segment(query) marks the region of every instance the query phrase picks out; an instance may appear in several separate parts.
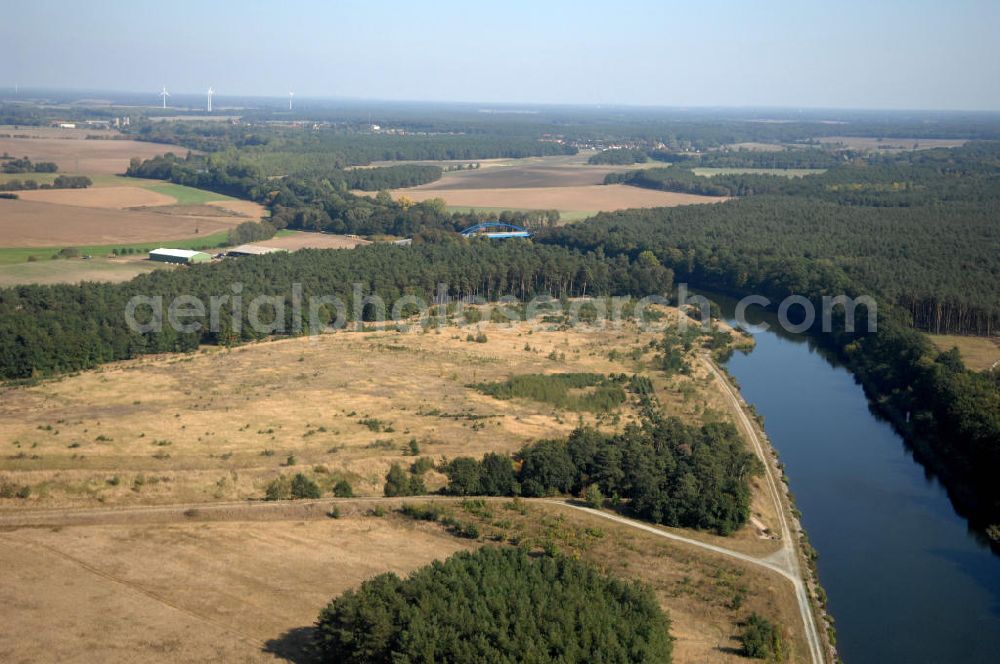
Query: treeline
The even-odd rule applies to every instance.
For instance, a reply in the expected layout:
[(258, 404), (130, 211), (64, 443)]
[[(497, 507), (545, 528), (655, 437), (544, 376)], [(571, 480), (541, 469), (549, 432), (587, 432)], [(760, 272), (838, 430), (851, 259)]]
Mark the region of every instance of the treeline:
[(53, 179), (52, 183), (39, 183), (33, 180), (24, 180), (12, 179), (5, 182), (0, 182), (0, 191), (26, 191), (42, 189), (58, 189), (69, 188), (73, 189), (89, 187), (92, 183), (89, 177), (85, 176), (76, 176), (60, 175)]
[(787, 184), (785, 176), (766, 174), (722, 174), (709, 177), (698, 176), (690, 168), (674, 167), (645, 169), (623, 173), (611, 173), (605, 176), (604, 184), (624, 184), (652, 189), (709, 196), (747, 196), (762, 193), (771, 193), (783, 191)]
[(345, 189), (354, 189), (366, 191), (375, 191), (416, 186), (436, 181), (442, 176), (442, 170), (439, 166), (431, 165), (414, 165), (410, 164), (371, 168), (357, 168), (341, 171), (330, 177), (342, 177)]
[(752, 150), (748, 149), (726, 150), (718, 150), (691, 155), (684, 162), (694, 166), (718, 168), (804, 169), (824, 169), (836, 167), (862, 155), (855, 151), (823, 149), (813, 147), (803, 148), (779, 149), (774, 150)]
[(737, 431), (731, 424), (712, 424), (696, 427), (648, 408), (641, 426), (629, 425), (622, 433), (609, 435), (589, 428), (579, 428), (564, 440), (545, 440), (527, 445), (515, 455), (520, 465), (516, 474), (508, 458), (492, 453), (480, 461), (467, 457), (455, 458), (444, 469), (450, 480), (445, 492), (454, 495), (521, 495), (531, 497), (565, 494), (606, 497), (638, 518), (665, 525), (710, 530), (726, 536), (740, 527), (748, 520), (751, 497), (749, 479), (763, 470), (758, 459), (748, 452)]
[(623, 149), (607, 149), (593, 155), (588, 159), (588, 163), (594, 165), (600, 165), (604, 164), (613, 165), (627, 165), (647, 162), (649, 159), (645, 151), (640, 149)]
[(155, 122), (142, 124), (136, 136), (139, 140), (180, 145), (193, 150), (216, 152), (234, 149), (249, 149), (253, 152), (324, 154), (327, 162), (338, 168), (369, 164), (374, 161), (467, 160), (575, 154), (577, 149), (560, 143), (539, 140), (534, 130), (526, 130), (520, 135), (493, 135), (486, 133), (381, 134), (355, 128), (322, 126), (313, 129), (258, 123), (233, 125), (215, 122)]
[[(170, 271), (157, 271), (120, 284), (96, 283), (0, 288), (0, 378), (11, 379), (54, 374), (85, 369), (106, 362), (137, 357), (144, 354), (195, 350), (202, 344), (236, 344), (279, 334), (298, 334), (311, 332), (307, 313), (301, 329), (296, 329), (290, 300), (294, 284), (300, 284), (304, 304), (313, 296), (337, 296), (346, 305), (346, 318), (356, 320), (352, 304), (355, 283), (364, 295), (379, 295), (389, 307), (402, 295), (414, 295), (433, 303), (439, 282), (448, 285), (451, 298), (482, 298), (490, 302), (508, 294), (523, 300), (543, 293), (557, 298), (624, 293), (644, 294), (669, 292), (672, 273), (661, 265), (633, 264), (624, 259), (610, 261), (557, 247), (536, 245), (530, 242), (502, 242), (456, 239), (444, 243), (409, 246), (375, 245), (347, 251), (304, 250), (288, 254), (274, 254)], [(208, 312), (185, 322), (200, 322), (204, 329), (181, 333), (165, 322), (162, 329), (143, 333), (130, 330), (125, 321), (126, 304), (132, 296), (163, 297), (164, 308), (178, 295), (191, 295), (208, 304), (212, 297), (229, 296), (238, 282), (243, 304), (234, 315), (224, 307), (216, 332), (210, 329)], [(266, 308), (259, 315), (269, 329), (254, 329), (249, 323), (247, 304), (260, 295), (281, 296), (287, 303), (277, 314)], [(337, 317), (335, 306), (320, 307), (317, 324), (324, 327)], [(142, 307), (136, 312), (138, 323), (148, 323), (152, 314)], [(378, 315), (377, 308), (366, 306), (358, 314), (369, 320)]]
[(808, 297), (821, 311), (821, 295), (879, 295), (878, 332), (867, 334), (863, 307), (857, 332), (845, 332), (843, 311), (835, 311), (832, 333), (823, 334), (819, 315), (813, 328), (817, 338), (839, 356), (864, 385), (873, 404), (896, 424), (924, 462), (942, 478), (959, 510), (979, 527), (1000, 524), (1000, 486), (993, 475), (1000, 464), (1000, 380), (996, 374), (968, 372), (953, 355), (936, 353), (902, 308), (893, 305), (891, 295), (928, 293), (951, 297), (966, 311), (976, 311), (962, 331), (994, 332), (997, 328), (995, 222), (998, 207), (991, 203), (944, 203), (931, 208), (869, 208), (787, 196), (763, 196), (716, 205), (603, 214), (586, 222), (541, 235), (540, 240), (616, 258), (650, 251), (681, 280), (697, 287), (740, 295), (762, 294), (777, 302), (792, 293)]
[[(669, 235), (657, 244), (656, 253), (715, 254), (715, 261), (733, 265), (736, 272), (752, 272), (753, 262), (765, 257), (790, 259), (788, 280), (806, 268), (794, 266), (796, 262), (824, 259), (842, 270), (871, 294), (883, 296), (909, 313), (915, 326), (935, 333), (994, 334), (1000, 327), (1000, 297), (996, 286), (1000, 265), (994, 220), (1000, 210), (1000, 143), (977, 143), (958, 149), (890, 156), (836, 168), (821, 174), (796, 179), (761, 175), (731, 175), (700, 178), (684, 168), (649, 169), (624, 175), (627, 182), (701, 193), (724, 193), (755, 198), (737, 203), (707, 208), (627, 213), (625, 223), (611, 222), (611, 237), (601, 238), (602, 222), (577, 226), (563, 236), (571, 245), (589, 250), (598, 245), (636, 246), (650, 226), (669, 228)], [(689, 263), (674, 256), (673, 262)]]
[(404, 580), (390, 572), (366, 580), (357, 591), (348, 590), (322, 610), (316, 623), (314, 643), (320, 661), (341, 664), (390, 664), (398, 662), (489, 662), (499, 664), (538, 662), (636, 664), (651, 662), (669, 663), (673, 652), (668, 621), (649, 586), (607, 577), (589, 564), (562, 556), (533, 556), (519, 548), (484, 547), (474, 552), (462, 552), (417, 570)]
[(40, 162), (32, 163), (28, 157), (18, 158), (11, 157), (5, 153), (0, 159), (1, 164), (0, 169), (3, 173), (11, 174), (34, 173), (55, 173), (58, 169), (57, 164), (53, 162)]

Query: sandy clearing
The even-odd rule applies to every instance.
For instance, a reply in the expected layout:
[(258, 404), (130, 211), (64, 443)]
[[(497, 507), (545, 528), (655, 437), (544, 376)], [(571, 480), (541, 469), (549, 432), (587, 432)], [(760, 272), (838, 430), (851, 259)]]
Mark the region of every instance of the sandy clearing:
[(583, 211), (611, 211), (630, 208), (669, 207), (682, 205), (720, 202), (728, 199), (724, 197), (713, 197), (653, 190), (623, 185), (593, 185), (550, 187), (471, 189), (403, 189), (392, 192), (395, 196), (405, 196), (417, 202), (440, 197), (452, 206), (493, 207), (516, 209), (553, 209)]
[(361, 245), (371, 244), (372, 243), (359, 237), (307, 232), (301, 232), (294, 235), (278, 237), (252, 244), (258, 246), (285, 249), (293, 251), (306, 248), (325, 249), (349, 249)]
[(177, 200), (170, 196), (144, 188), (129, 186), (111, 186), (85, 189), (61, 189), (39, 190), (18, 192), (19, 198), (23, 200), (65, 205), (95, 208), (122, 209), (131, 207), (173, 205)]
[(120, 210), (104, 208), (92, 208), (24, 200), (2, 200), (0, 204), (0, 236), (5, 247), (40, 247), (140, 243), (154, 244), (159, 241), (206, 236), (217, 231), (229, 229), (247, 220), (241, 217), (229, 216), (199, 217), (173, 215), (137, 210)]
[(225, 200), (221, 201), (207, 201), (206, 205), (217, 207), (254, 220), (260, 219), (268, 215), (266, 208), (256, 202), (241, 200)]

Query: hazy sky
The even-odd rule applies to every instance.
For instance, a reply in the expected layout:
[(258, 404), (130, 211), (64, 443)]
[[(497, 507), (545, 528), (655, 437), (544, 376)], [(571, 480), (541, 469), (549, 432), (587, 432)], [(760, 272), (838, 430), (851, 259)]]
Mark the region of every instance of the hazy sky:
[(1000, 110), (1000, 0), (737, 1), (709, 0), (664, 1), (542, 0), (386, 2), (377, 0), (324, 2), (232, 0), (227, 2), (171, 0), (90, 3), (31, 0), (8, 3), (0, 29), (0, 88), (14, 85), (157, 91), (162, 83), (175, 92), (199, 92), (213, 85), (222, 99), (227, 94), (330, 96), (385, 99), (694, 106), (764, 106)]

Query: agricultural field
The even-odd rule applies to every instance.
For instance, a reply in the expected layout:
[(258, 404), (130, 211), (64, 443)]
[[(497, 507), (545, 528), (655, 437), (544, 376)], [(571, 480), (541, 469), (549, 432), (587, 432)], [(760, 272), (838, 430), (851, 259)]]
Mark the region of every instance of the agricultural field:
[[(122, 245), (140, 243), (154, 244), (164, 240), (175, 240), (205, 236), (234, 227), (251, 218), (220, 208), (211, 207), (207, 210), (195, 210), (171, 204), (130, 209), (114, 207), (124, 199), (133, 198), (131, 193), (126, 196), (106, 199), (107, 206), (90, 205), (84, 206), (25, 200), (1, 200), (3, 240), (4, 247), (84, 247), (92, 245)], [(47, 191), (39, 193), (64, 193)]]
[[(246, 221), (255, 221), (267, 215), (266, 209), (255, 203), (172, 183), (122, 176), (137, 145), (140, 149), (134, 156), (151, 156), (168, 151), (162, 146), (114, 139), (88, 140), (85, 135), (115, 136), (109, 131), (42, 128), (19, 129), (0, 128), (0, 151), (37, 160), (50, 160), (60, 164), (60, 173), (0, 174), (0, 181), (29, 180), (48, 185), (60, 174), (87, 175), (94, 184), (86, 189), (55, 189), (18, 191), (18, 200), (0, 200), (0, 286), (28, 283), (71, 283), (84, 280), (123, 281), (158, 267), (132, 257), (117, 257), (110, 255), (118, 248), (142, 253), (158, 246), (181, 248), (215, 247), (226, 242), (228, 230)], [(75, 248), (79, 256), (91, 256), (87, 261), (77, 257), (51, 261), (62, 249)], [(2, 138), (8, 132), (29, 138)]]
[[(618, 185), (603, 185), (604, 177), (609, 173), (656, 166), (656, 162), (619, 166), (586, 164), (593, 152), (582, 152), (578, 155), (479, 161), (480, 168), (446, 172), (440, 180), (424, 185), (392, 191), (394, 197), (404, 196), (415, 201), (442, 198), (451, 210), (462, 211), (475, 209), (481, 211), (558, 209), (564, 221), (576, 221), (603, 211), (643, 207), (659, 207), (716, 202), (725, 198), (652, 191)], [(440, 164), (444, 167), (464, 162), (412, 162)]]
[[(124, 174), (132, 157), (147, 159), (173, 151), (182, 154), (186, 152), (186, 148), (124, 139), (117, 131), (88, 129), (63, 129), (43, 127), (22, 127), (0, 126), (0, 154), (7, 153), (15, 157), (27, 157), (33, 161), (50, 161), (58, 164), (60, 172), (87, 174)], [(86, 136), (100, 136), (100, 139), (87, 139)]]
[(475, 189), (434, 189), (421, 187), (399, 190), (392, 193), (417, 201), (439, 198), (444, 199), (449, 206), (480, 209), (486, 208), (538, 210), (556, 209), (561, 212), (578, 213), (570, 218), (579, 218), (581, 213), (589, 217), (598, 212), (631, 208), (660, 207), (721, 202), (728, 198), (660, 191), (622, 185), (588, 185), (580, 186)]
[[(204, 658), (301, 661), (316, 613), (335, 595), (384, 570), (402, 574), (461, 549), (514, 541), (524, 546), (551, 546), (596, 564), (608, 573), (649, 583), (673, 621), (676, 662), (738, 662), (737, 622), (752, 610), (768, 614), (785, 625), (793, 662), (805, 653), (791, 585), (757, 566), (660, 538), (567, 507), (536, 501), (433, 499), (377, 499), (390, 463), (514, 451), (527, 441), (567, 433), (582, 420), (610, 432), (638, 417), (631, 402), (608, 411), (587, 410), (587, 393), (572, 391), (574, 410), (523, 397), (498, 399), (472, 387), (518, 376), (560, 373), (639, 373), (649, 377), (666, 412), (689, 421), (718, 421), (732, 418), (718, 384), (692, 352), (689, 375), (662, 373), (649, 346), (663, 332), (643, 331), (627, 320), (619, 329), (589, 329), (536, 321), (513, 324), (350, 332), (124, 362), (32, 386), (3, 388), (0, 398), (0, 480), (32, 487), (29, 498), (0, 499), (0, 564), (18, 571), (0, 593), (8, 606), (24, 607), (0, 629), (0, 656), (15, 660), (40, 647), (35, 636), (54, 621), (68, 626), (48, 648), (54, 653), (95, 652), (112, 659), (124, 652), (151, 661)], [(760, 483), (755, 484), (752, 523), (730, 537), (665, 528), (661, 529), (762, 557), (779, 546), (767, 534), (777, 519)], [(233, 501), (262, 498), (267, 482), (298, 471), (309, 475), (328, 493), (334, 482), (347, 479), (360, 499), (265, 503)], [(459, 538), (439, 524), (411, 520), (396, 512), (402, 502), (423, 504), (430, 500), (454, 517), (478, 523), (479, 538)], [(66, 597), (79, 597), (98, 609), (80, 615)], [(432, 469), (424, 475), (431, 490), (444, 484), (444, 476)]]

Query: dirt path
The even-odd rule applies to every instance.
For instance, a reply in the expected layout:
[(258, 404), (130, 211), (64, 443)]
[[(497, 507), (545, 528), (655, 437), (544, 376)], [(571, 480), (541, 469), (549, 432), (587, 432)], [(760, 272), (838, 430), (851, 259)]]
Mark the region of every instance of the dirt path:
[[(782, 573), (793, 582), (812, 660), (816, 664), (823, 664), (825, 660), (822, 642), (803, 578), (797, 542), (797, 538), (793, 538), (773, 468), (772, 458), (765, 453), (765, 447), (746, 413), (745, 403), (711, 360), (703, 355), (702, 360), (710, 371), (720, 382), (727, 400), (737, 418), (740, 427), (751, 442), (758, 457), (764, 466), (768, 491), (775, 503), (780, 524), (782, 544), (782, 549), (763, 559), (754, 559), (756, 563)], [(729, 555), (745, 560), (745, 555), (730, 551)], [(697, 544), (703, 547), (711, 546), (701, 543)]]

